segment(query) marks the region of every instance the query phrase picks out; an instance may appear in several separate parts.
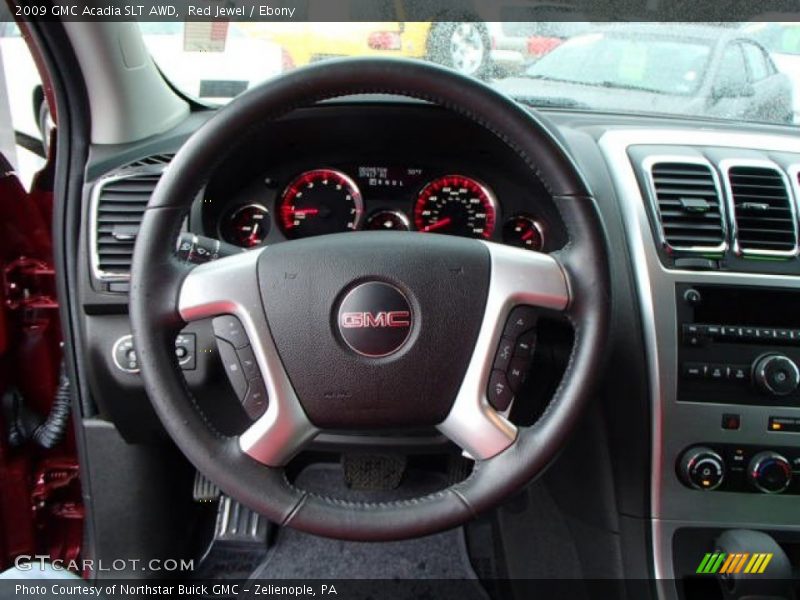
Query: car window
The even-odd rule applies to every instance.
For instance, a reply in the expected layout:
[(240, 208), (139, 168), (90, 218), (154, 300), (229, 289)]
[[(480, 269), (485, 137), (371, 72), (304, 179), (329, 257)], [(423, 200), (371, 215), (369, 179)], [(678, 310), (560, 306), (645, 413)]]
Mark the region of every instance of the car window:
[(0, 42), (0, 150), (15, 168), (23, 184), (28, 187), (35, 174), (44, 165), (44, 160), (19, 143), (23, 136), (35, 140), (42, 140), (41, 121), (45, 118), (40, 108), (43, 102), (42, 84), (34, 61), (29, 49), (16, 24), (12, 22), (6, 22)]
[[(786, 123), (792, 101), (796, 67), (782, 52), (800, 52), (800, 24), (768, 22), (737, 23), (595, 22), (571, 4), (558, 1), (504, 0), (496, 6), (497, 21), (455, 20), (459, 16), (444, 15), (431, 21), (404, 21), (418, 7), (430, 11), (440, 0), (277, 0), (272, 8), (291, 4), (298, 11), (292, 19), (271, 19), (233, 23), (140, 23), (144, 41), (163, 75), (181, 92), (211, 106), (227, 103), (235, 96), (286, 71), (329, 59), (365, 56), (397, 57), (434, 62), (480, 80), (508, 95), (531, 106), (624, 113), (629, 112), (697, 116), (707, 118), (756, 118)], [(760, 80), (780, 70), (788, 76), (776, 82), (777, 106), (773, 116), (720, 112), (713, 104), (678, 100), (671, 96), (691, 97), (722, 84), (735, 88)], [(729, 43), (749, 44), (746, 58), (741, 48), (724, 50)], [(739, 95), (734, 88), (723, 94), (728, 97)]]
[(716, 87), (719, 89), (725, 88), (734, 89), (740, 89), (747, 82), (747, 74), (745, 61), (739, 44), (730, 44), (724, 51), (721, 60), (716, 81)]
[(602, 86), (606, 88), (633, 88), (665, 94), (690, 94), (700, 85), (710, 54), (710, 46), (704, 43), (678, 42), (667, 39), (637, 39), (606, 34), (589, 34), (573, 38), (556, 48), (528, 69), (527, 77)]
[(781, 54), (800, 55), (800, 23), (751, 23), (744, 26), (744, 31), (755, 39), (760, 43), (770, 52)]
[(756, 45), (750, 43), (746, 43), (742, 45), (751, 83), (752, 82), (758, 82), (768, 77), (771, 73), (771, 71), (768, 59), (764, 52)]

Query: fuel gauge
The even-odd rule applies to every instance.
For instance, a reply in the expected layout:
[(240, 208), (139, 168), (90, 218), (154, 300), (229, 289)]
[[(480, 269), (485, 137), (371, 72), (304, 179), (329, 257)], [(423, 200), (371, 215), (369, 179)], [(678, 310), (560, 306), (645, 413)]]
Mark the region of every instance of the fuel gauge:
[(259, 204), (248, 204), (239, 207), (230, 212), (223, 220), (219, 227), (221, 236), (224, 241), (245, 248), (250, 248), (260, 245), (264, 240), (269, 232), (271, 223), (269, 212), (267, 208)]
[(507, 220), (503, 227), (503, 238), (504, 242), (510, 245), (532, 250), (537, 251), (541, 251), (544, 245), (544, 238), (543, 229), (540, 223), (532, 217), (525, 215), (517, 215)]

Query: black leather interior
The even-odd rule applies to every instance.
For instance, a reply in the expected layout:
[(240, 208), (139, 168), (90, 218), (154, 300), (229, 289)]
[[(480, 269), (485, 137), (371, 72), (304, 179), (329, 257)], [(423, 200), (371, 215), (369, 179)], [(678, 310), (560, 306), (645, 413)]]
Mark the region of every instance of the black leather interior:
[[(601, 367), (608, 329), (610, 305), (607, 242), (595, 202), (570, 157), (544, 121), (487, 86), (430, 64), (400, 60), (357, 59), (327, 62), (297, 70), (238, 97), (218, 113), (181, 148), (153, 194), (141, 226), (134, 255), (130, 301), (131, 319), (144, 381), (149, 396), (168, 433), (196, 467), (229, 494), (274, 521), (320, 535), (356, 540), (385, 540), (421, 536), (459, 524), (507, 497), (542, 471), (559, 451), (582, 411)], [(196, 407), (174, 358), (173, 337), (183, 324), (176, 310), (176, 300), (185, 269), (172, 257), (172, 245), (163, 241), (176, 239), (184, 215), (200, 187), (228, 149), (247, 141), (247, 132), (294, 109), (330, 98), (361, 93), (389, 93), (434, 102), (484, 126), (511, 147), (547, 187), (569, 232), (570, 242), (557, 256), (565, 268), (573, 300), (566, 312), (575, 329), (575, 344), (564, 378), (544, 415), (530, 428), (521, 428), (516, 443), (498, 456), (477, 463), (473, 473), (462, 483), (422, 498), (382, 503), (353, 503), (312, 494), (291, 486), (282, 470), (269, 468), (241, 453), (236, 439), (219, 434)]]

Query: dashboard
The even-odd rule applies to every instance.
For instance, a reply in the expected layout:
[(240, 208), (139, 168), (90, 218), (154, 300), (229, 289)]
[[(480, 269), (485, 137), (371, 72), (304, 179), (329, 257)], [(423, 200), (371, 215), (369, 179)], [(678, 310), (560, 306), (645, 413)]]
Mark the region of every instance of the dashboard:
[[(609, 427), (612, 452), (619, 457), (618, 500), (623, 522), (644, 522), (640, 544), (651, 544), (653, 575), (673, 582), (694, 571), (680, 561), (709, 551), (716, 534), (724, 528), (747, 526), (772, 531), (781, 544), (800, 537), (796, 508), (800, 485), (800, 316), (800, 256), (800, 144), (791, 128), (565, 112), (550, 112), (554, 134), (567, 146), (597, 199), (607, 231), (612, 267), (614, 329), (610, 348), (597, 349), (610, 357), (601, 396)], [(423, 235), (461, 235), (553, 253), (568, 242), (567, 230), (543, 184), (502, 141), (465, 120), (426, 104), (365, 103), (325, 105), (303, 110), (251, 132), (240, 149), (222, 159), (197, 196), (187, 220), (187, 231), (247, 248), (338, 232), (369, 230), (411, 230)], [(94, 148), (84, 206), (85, 238), (81, 301), (86, 316), (83, 333), (93, 365), (91, 382), (100, 415), (114, 422), (128, 440), (145, 439), (157, 426), (134, 368), (119, 370), (115, 351), (130, 351), (126, 301), (135, 210), (141, 211), (169, 158), (208, 115), (198, 114), (173, 132), (128, 148)], [(197, 323), (184, 333), (185, 375), (201, 406), (213, 415), (226, 414), (224, 375), (206, 350), (214, 345), (214, 332)], [(663, 597), (682, 597), (672, 584)], [(747, 475), (751, 463), (766, 475)]]
[[(244, 150), (229, 158), (206, 185), (191, 215), (189, 230), (244, 248), (333, 233), (372, 230), (454, 235), (505, 243), (534, 251), (552, 251), (565, 243), (566, 235), (544, 187), (499, 140), (486, 134), (470, 122), (436, 111), (443, 119), (419, 122), (404, 119), (386, 119), (368, 105), (361, 116), (369, 125), (361, 128), (342, 128), (338, 122), (327, 120), (322, 134), (302, 118), (287, 138), (273, 132), (269, 139), (256, 134)], [(279, 123), (276, 128), (290, 127), (290, 123)]]
[[(243, 190), (229, 202), (203, 216), (221, 240), (248, 249), (289, 239), (360, 230), (395, 231), (416, 231), (426, 233), (438, 233), (496, 241), (536, 251), (544, 249), (545, 227), (540, 218), (529, 212), (503, 210), (495, 192), (486, 184), (472, 176), (461, 173), (443, 173), (435, 168), (421, 166), (346, 163), (313, 168), (291, 176), (287, 182), (267, 174)], [(204, 207), (216, 206), (212, 197), (205, 196)]]

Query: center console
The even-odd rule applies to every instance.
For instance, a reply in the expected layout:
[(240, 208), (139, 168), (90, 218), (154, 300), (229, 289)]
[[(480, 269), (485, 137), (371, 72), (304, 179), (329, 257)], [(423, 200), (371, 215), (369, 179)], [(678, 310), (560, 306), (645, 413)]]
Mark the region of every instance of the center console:
[(643, 327), (650, 392), (651, 461), (650, 504), (653, 575), (659, 579), (659, 597), (694, 599), (688, 582), (698, 577), (694, 571), (706, 552), (713, 552), (716, 538), (727, 529), (746, 529), (770, 533), (781, 544), (796, 540), (800, 532), (800, 372), (800, 268), (798, 234), (800, 141), (796, 137), (697, 130), (619, 130), (606, 131), (599, 141), (621, 203)]

